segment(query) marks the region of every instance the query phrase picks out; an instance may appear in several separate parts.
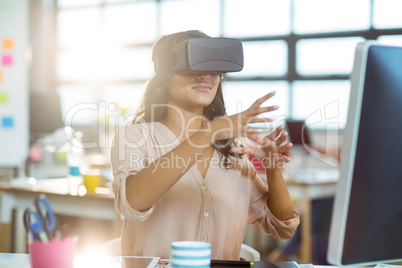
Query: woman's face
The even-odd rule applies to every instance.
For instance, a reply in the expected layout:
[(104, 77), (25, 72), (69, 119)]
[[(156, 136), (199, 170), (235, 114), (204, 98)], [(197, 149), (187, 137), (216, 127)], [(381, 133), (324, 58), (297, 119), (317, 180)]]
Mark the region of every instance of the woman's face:
[(173, 74), (167, 83), (168, 99), (168, 104), (179, 106), (177, 107), (188, 109), (192, 109), (203, 108), (207, 106), (212, 102), (215, 97), (220, 81), (220, 74), (209, 74), (205, 73), (201, 74), (185, 74), (181, 75), (173, 73)]

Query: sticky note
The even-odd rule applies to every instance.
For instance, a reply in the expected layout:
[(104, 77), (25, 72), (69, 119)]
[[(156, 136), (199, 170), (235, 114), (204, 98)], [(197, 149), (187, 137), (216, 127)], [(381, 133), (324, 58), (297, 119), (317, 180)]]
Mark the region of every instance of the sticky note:
[(2, 43), (3, 49), (8, 50), (14, 49), (14, 40), (10, 38), (4, 38)]
[(9, 66), (13, 64), (13, 57), (10, 55), (3, 55), (2, 58), (2, 64), (5, 66)]
[(8, 94), (4, 92), (0, 92), (0, 104), (4, 104), (8, 102)]
[(14, 125), (14, 121), (12, 117), (3, 117), (1, 121), (2, 127), (5, 128), (12, 128)]

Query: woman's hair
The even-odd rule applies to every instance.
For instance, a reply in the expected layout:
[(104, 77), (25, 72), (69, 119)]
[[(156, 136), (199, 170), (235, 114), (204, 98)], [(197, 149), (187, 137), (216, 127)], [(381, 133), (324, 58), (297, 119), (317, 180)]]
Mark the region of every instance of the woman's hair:
[[(166, 112), (167, 107), (163, 104), (167, 104), (167, 95), (166, 84), (172, 75), (172, 71), (168, 68), (157, 71), (147, 83), (140, 105), (136, 112), (133, 122), (134, 124), (142, 122), (154, 122), (161, 121), (167, 113)], [(199, 31), (187, 31), (185, 32), (180, 32), (160, 37), (153, 46), (152, 51), (152, 60), (154, 62), (160, 57), (170, 52), (170, 49), (176, 44), (194, 37), (209, 37), (209, 36)], [(219, 117), (227, 115), (223, 97), (222, 88), (222, 76), (217, 90), (216, 95), (210, 105), (204, 107), (203, 112), (204, 117), (208, 120), (211, 121)], [(221, 140), (213, 142), (213, 147), (220, 153), (222, 162), (225, 168), (230, 168), (229, 156), (239, 158), (242, 156), (232, 152), (231, 148), (237, 145), (235, 140), (232, 138), (230, 139)], [(156, 108), (155, 109), (155, 104), (162, 104)]]

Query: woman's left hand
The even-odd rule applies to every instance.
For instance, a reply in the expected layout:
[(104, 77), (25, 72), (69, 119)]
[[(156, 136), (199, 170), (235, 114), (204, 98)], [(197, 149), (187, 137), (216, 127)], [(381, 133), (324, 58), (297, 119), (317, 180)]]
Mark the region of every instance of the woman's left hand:
[(286, 130), (282, 132), (284, 127), (280, 125), (273, 131), (263, 138), (259, 136), (250, 136), (249, 138), (256, 143), (256, 145), (248, 144), (243, 147), (232, 147), (232, 152), (240, 154), (248, 154), (262, 161), (266, 169), (273, 169), (282, 168), (284, 164), (291, 160), (288, 156), (281, 155), (292, 147), (292, 143), (288, 143), (284, 144), (286, 140), (287, 134)]

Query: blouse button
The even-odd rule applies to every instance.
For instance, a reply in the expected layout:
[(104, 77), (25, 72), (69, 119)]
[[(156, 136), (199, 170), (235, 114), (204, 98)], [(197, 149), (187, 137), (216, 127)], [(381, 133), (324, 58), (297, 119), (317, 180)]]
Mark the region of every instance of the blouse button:
[(202, 189), (204, 190), (208, 187), (206, 185), (202, 185)]
[(204, 214), (204, 217), (208, 217), (208, 212), (204, 212), (203, 216)]

